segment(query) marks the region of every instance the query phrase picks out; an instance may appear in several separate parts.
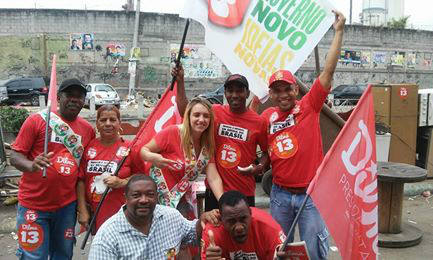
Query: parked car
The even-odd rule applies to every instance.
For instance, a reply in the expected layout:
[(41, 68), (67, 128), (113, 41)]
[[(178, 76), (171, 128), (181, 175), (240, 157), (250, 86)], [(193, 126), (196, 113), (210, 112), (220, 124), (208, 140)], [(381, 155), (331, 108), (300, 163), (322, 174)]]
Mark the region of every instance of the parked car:
[(87, 91), (87, 93), (85, 101), (85, 105), (88, 106), (90, 105), (90, 98), (94, 96), (96, 108), (103, 105), (110, 104), (118, 106), (120, 105), (120, 97), (117, 92), (111, 85), (104, 83), (90, 83), (86, 85)]
[(8, 97), (7, 94), (7, 89), (5, 85), (4, 87), (4, 83), (6, 83), (6, 81), (0, 81), (0, 103), (4, 103), (4, 101), (6, 101)]
[(337, 106), (344, 104), (349, 105), (356, 105), (358, 101), (367, 87), (367, 84), (356, 84), (352, 85), (340, 85), (331, 91), (329, 97), (330, 100), (333, 100), (333, 104)]
[(0, 83), (0, 87), (5, 87), (7, 94), (7, 98), (3, 100), (4, 103), (9, 104), (13, 104), (21, 102), (30, 102), (34, 106), (39, 106), (39, 96), (42, 95), (47, 99), (49, 86), (49, 79), (42, 77), (24, 77), (20, 78), (2, 81)]
[(224, 87), (223, 85), (210, 92), (208, 92), (198, 95), (200, 97), (207, 99), (210, 103), (215, 104), (223, 104), (224, 98)]

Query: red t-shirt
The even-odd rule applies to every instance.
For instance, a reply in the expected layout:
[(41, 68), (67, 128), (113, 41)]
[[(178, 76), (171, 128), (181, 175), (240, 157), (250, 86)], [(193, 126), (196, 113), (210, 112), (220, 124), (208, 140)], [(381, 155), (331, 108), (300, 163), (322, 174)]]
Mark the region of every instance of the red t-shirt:
[(239, 173), (237, 167), (246, 167), (253, 163), (256, 158), (257, 145), (259, 145), (262, 151), (267, 151), (266, 126), (266, 122), (263, 118), (253, 111), (248, 109), (247, 111), (241, 114), (232, 113), (228, 105), (213, 105), (213, 110), (215, 118), (216, 166), (223, 182), (224, 191), (232, 190), (236, 190), (240, 191), (247, 196), (255, 196), (255, 178), (252, 176), (245, 176)]
[(252, 217), (247, 239), (244, 243), (240, 244), (234, 241), (231, 237), (229, 232), (225, 230), (224, 226), (222, 224), (215, 228), (212, 224), (207, 223), (202, 235), (202, 248), (201, 259), (206, 259), (206, 250), (209, 245), (208, 231), (212, 229), (214, 235), (215, 244), (222, 249), (222, 257), (226, 259), (248, 259), (273, 260), (276, 247), (284, 242), (285, 236), (279, 224), (265, 211), (250, 206), (252, 213)]
[(286, 187), (307, 187), (315, 175), (317, 169), (323, 158), (323, 151), (319, 120), (320, 112), (328, 93), (322, 86), (318, 78), (314, 83), (311, 89), (300, 101), (296, 101), (295, 107), (287, 112), (283, 112), (277, 107), (272, 107), (265, 110), (262, 115), (268, 121), (268, 149), (272, 168), (273, 182), (278, 185)]
[[(105, 189), (105, 186), (99, 185), (100, 182), (95, 182), (95, 177), (99, 180), (99, 176), (107, 170), (105, 174), (112, 175), (114, 174), (123, 157), (126, 155), (130, 142), (120, 139), (115, 143), (108, 147), (101, 144), (99, 139), (93, 139), (87, 147), (81, 161), (79, 178), (85, 182), (86, 200), (91, 206), (94, 213)], [(117, 188), (110, 191), (101, 207), (100, 211), (96, 219), (96, 230), (110, 217), (119, 211), (119, 208), (125, 203), (124, 188)], [(130, 158), (129, 155), (118, 173), (117, 177), (124, 179), (131, 176), (131, 168)]]
[[(42, 170), (37, 172), (24, 172), (20, 181), (18, 199), (20, 204), (27, 208), (44, 211), (54, 211), (76, 200), (76, 185), (79, 169), (79, 167), (70, 153), (62, 143), (56, 140), (56, 136), (49, 128), (49, 135), (51, 138), (48, 144), (48, 152), (55, 152), (51, 160), (52, 166), (47, 168), (47, 178), (42, 178)], [(39, 114), (32, 114), (25, 121), (12, 147), (12, 149), (25, 155), (29, 160), (33, 161), (35, 157), (44, 152), (45, 129), (46, 123)], [(61, 119), (70, 126), (76, 134), (81, 136), (81, 143), (85, 148), (95, 136), (95, 132), (92, 126), (84, 119), (78, 117), (73, 122)]]
[[(185, 156), (183, 150), (181, 146), (181, 141), (180, 130), (178, 125), (169, 126), (162, 130), (154, 136), (154, 140), (160, 149), (160, 153), (164, 158), (173, 160), (177, 162), (175, 166), (177, 170), (172, 170), (167, 167), (163, 168), (162, 172), (166, 182), (168, 190), (170, 190), (182, 179), (185, 174)], [(212, 157), (208, 162), (213, 162)], [(206, 166), (203, 167), (206, 168)]]

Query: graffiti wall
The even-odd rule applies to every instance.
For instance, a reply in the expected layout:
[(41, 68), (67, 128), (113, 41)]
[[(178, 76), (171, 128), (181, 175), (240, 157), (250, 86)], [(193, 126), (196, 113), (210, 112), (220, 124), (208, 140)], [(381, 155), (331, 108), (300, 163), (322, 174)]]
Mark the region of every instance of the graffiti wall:
[[(224, 77), (223, 72), (223, 65), (220, 60), (203, 45), (185, 45), (183, 55), (181, 60), (184, 68), (186, 78), (215, 78)], [(179, 44), (170, 44), (170, 53), (171, 61), (174, 62), (178, 54), (179, 48)]]

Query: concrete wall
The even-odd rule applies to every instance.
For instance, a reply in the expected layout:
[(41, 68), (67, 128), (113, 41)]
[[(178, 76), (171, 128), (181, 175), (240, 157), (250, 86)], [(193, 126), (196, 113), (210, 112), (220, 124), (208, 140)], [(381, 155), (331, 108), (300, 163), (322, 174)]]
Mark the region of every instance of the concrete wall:
[[(129, 51), (131, 47), (134, 23), (134, 12), (117, 11), (52, 10), (36, 9), (0, 9), (0, 80), (26, 75), (43, 75), (50, 71), (51, 55), (58, 54), (58, 81), (70, 77), (77, 77), (86, 82), (107, 82), (119, 89), (122, 93), (126, 93), (129, 81), (128, 68)], [(407, 83), (417, 83), (422, 88), (433, 87), (433, 32), (425, 31), (389, 29), (377, 27), (347, 26), (344, 38), (343, 57), (348, 50), (355, 56), (362, 56), (363, 62), (355, 63), (351, 61), (343, 60), (339, 63), (335, 77), (334, 85), (370, 82)], [(172, 51), (181, 41), (185, 20), (175, 15), (168, 14), (140, 13), (139, 44), (141, 48), (141, 57), (137, 73), (138, 90), (149, 96), (159, 95), (171, 80), (170, 73)], [(222, 83), (229, 72), (204, 46), (204, 29), (197, 23), (192, 21), (187, 38), (187, 46), (190, 50), (186, 85), (192, 95), (214, 88)], [(94, 50), (74, 51), (70, 49), (70, 34), (92, 33), (94, 37)], [(311, 83), (314, 79), (314, 55), (311, 55), (297, 74), (305, 83)], [(327, 50), (333, 37), (332, 28), (319, 43), (320, 65), (324, 65)], [(118, 59), (107, 54), (106, 47), (112, 43), (126, 46), (126, 55)]]

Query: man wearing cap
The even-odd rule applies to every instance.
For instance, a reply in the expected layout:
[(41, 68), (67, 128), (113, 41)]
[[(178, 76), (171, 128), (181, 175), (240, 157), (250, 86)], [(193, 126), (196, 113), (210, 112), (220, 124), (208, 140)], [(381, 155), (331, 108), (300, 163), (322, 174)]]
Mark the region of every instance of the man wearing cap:
[[(46, 110), (30, 115), (24, 123), (12, 147), (10, 162), (14, 167), (23, 172), (20, 184), (18, 197), (17, 228), (19, 246), (17, 253), (18, 259), (71, 259), (75, 240), (74, 233), (74, 228), (76, 221), (76, 196), (75, 187), (77, 180), (79, 164), (84, 148), (95, 136), (95, 132), (92, 126), (85, 120), (78, 116), (84, 104), (86, 89), (78, 79), (67, 79), (59, 87), (57, 99), (59, 105), (58, 112), (51, 113), (49, 133), (48, 154), (44, 154), (44, 146), (46, 123)], [(47, 169), (46, 178), (43, 177), (43, 167)]]
[[(299, 87), (294, 77), (289, 71), (281, 70), (274, 73), (269, 80), (269, 93), (276, 107), (267, 108), (262, 114), (268, 122), (268, 148), (272, 166), (273, 184), (270, 196), (271, 200), (270, 208), (272, 217), (281, 225), (286, 235), (306, 195), (306, 190), (323, 158), (322, 143), (319, 122), (320, 111), (330, 90), (331, 82), (339, 56), (342, 42), (345, 18), (341, 12), (335, 12), (336, 19), (334, 23), (335, 35), (327, 55), (325, 67), (323, 71), (313, 84), (310, 90), (301, 100), (297, 101), (296, 98), (299, 92)], [(311, 199), (308, 199), (306, 206), (301, 215), (299, 221), (300, 238), (306, 242), (311, 259), (326, 259), (328, 251), (328, 232), (323, 220), (314, 205)], [(289, 238), (293, 241), (293, 235)]]
[[(215, 158), (217, 169), (223, 182), (224, 191), (235, 190), (240, 191), (247, 196), (249, 206), (255, 206), (255, 175), (262, 174), (264, 169), (269, 163), (269, 158), (267, 154), (266, 127), (266, 121), (256, 113), (246, 107), (246, 101), (250, 94), (248, 81), (244, 76), (237, 74), (233, 74), (228, 77), (224, 85), (224, 93), (229, 105), (214, 104), (212, 108), (215, 116), (215, 132), (216, 154)], [(183, 70), (181, 66), (172, 70), (172, 75), (177, 75), (178, 93), (176, 99), (180, 113), (183, 114), (187, 103), (184, 87)], [(207, 188), (205, 196), (205, 210), (207, 211), (218, 208), (218, 203), (211, 190)], [(259, 145), (263, 153), (258, 164), (255, 163), (257, 147)]]

